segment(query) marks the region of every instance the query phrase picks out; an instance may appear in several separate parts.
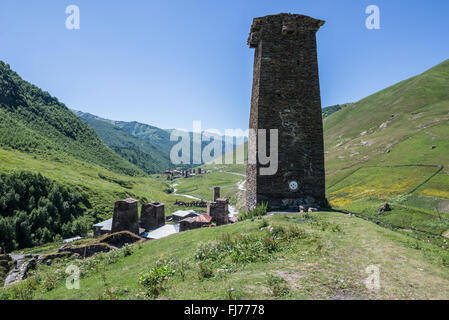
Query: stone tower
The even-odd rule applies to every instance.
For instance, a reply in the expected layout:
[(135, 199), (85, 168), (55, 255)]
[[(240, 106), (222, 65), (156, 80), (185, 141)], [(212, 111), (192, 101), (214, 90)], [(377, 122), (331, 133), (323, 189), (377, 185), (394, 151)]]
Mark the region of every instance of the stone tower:
[(129, 231), (133, 233), (138, 235), (139, 233), (138, 203), (136, 199), (128, 198), (127, 199), (115, 202), (112, 224), (112, 233), (123, 231)]
[[(250, 120), (249, 127), (257, 133), (258, 129), (266, 129), (269, 137), (268, 129), (278, 129), (278, 172), (273, 175), (260, 175), (260, 163), (247, 165), (247, 210), (253, 209), (257, 203), (267, 202), (270, 210), (283, 209), (297, 209), (300, 204), (326, 206), (323, 133), (316, 41), (316, 32), (325, 22), (302, 15), (281, 13), (277, 15), (271, 15), (254, 19), (247, 44), (255, 50), (253, 81)], [(250, 136), (250, 152), (258, 152), (257, 136), (253, 140)], [(269, 150), (269, 139), (267, 137), (267, 150)]]
[(165, 207), (163, 203), (155, 202), (151, 203), (142, 205), (141, 212), (140, 223), (140, 227), (146, 231), (153, 230), (165, 225)]

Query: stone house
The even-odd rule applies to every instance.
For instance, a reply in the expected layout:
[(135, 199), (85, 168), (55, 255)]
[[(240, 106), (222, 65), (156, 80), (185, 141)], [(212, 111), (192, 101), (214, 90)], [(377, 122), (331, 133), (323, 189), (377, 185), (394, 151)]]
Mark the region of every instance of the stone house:
[(179, 222), (184, 219), (192, 217), (196, 217), (199, 215), (196, 211), (192, 210), (188, 210), (182, 211), (184, 210), (181, 210), (177, 211), (172, 214), (173, 222)]
[(186, 218), (180, 221), (180, 226), (179, 231), (181, 232), (185, 231), (204, 227), (209, 226), (211, 225), (212, 217), (206, 214), (201, 214), (196, 217), (192, 217)]

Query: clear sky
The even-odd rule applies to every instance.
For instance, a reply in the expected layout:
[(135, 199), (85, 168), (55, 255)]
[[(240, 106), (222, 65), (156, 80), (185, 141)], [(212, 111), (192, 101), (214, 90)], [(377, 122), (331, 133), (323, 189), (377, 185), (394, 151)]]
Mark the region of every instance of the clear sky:
[[(284, 12), (305, 14), (327, 21), (317, 34), (322, 102), (323, 106), (355, 101), (397, 82), (419, 73), (449, 58), (449, 0), (420, 1), (416, 0), (309, 0), (284, 1), (280, 0), (206, 0), (162, 1), (140, 0), (118, 1), (94, 0), (0, 0), (0, 59), (7, 63), (26, 80), (49, 92), (71, 108), (88, 112), (110, 119), (129, 121), (135, 120), (164, 128), (182, 128), (192, 130), (192, 120), (203, 120), (203, 129), (248, 128), (254, 50), (245, 45), (253, 17)], [(80, 8), (80, 30), (69, 30), (65, 28), (66, 6), (74, 4)], [(366, 7), (373, 4), (380, 8), (380, 30), (369, 30), (365, 27)]]

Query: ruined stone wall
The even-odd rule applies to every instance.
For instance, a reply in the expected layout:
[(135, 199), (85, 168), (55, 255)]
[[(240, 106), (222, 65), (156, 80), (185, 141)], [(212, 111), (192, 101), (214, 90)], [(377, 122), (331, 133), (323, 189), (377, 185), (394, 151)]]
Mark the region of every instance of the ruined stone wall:
[[(279, 164), (277, 174), (270, 176), (259, 175), (260, 165), (247, 165), (247, 209), (253, 209), (257, 203), (268, 202), (270, 209), (297, 209), (300, 204), (308, 201), (321, 205), (325, 205), (324, 147), (316, 43), (316, 33), (324, 22), (302, 15), (280, 14), (254, 19), (248, 43), (251, 48), (255, 48), (254, 71), (250, 120), (250, 129), (279, 129)], [(298, 186), (295, 191), (290, 188), (291, 182), (296, 182)], [(269, 150), (269, 145), (267, 140), (267, 150)]]

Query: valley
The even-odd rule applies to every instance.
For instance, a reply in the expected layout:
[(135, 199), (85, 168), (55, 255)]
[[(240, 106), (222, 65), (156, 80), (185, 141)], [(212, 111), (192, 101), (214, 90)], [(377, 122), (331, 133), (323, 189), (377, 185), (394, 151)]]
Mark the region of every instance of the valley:
[[(414, 299), (447, 299), (449, 255), (449, 59), (428, 71), (390, 87), (357, 102), (323, 109), (326, 170), (326, 191), (332, 210), (302, 214), (277, 214), (259, 218), (255, 217), (231, 225), (187, 231), (165, 238), (133, 246), (127, 254), (123, 249), (84, 259), (58, 259), (50, 265), (40, 265), (24, 283), (0, 290), (0, 299), (149, 299), (139, 280), (142, 272), (153, 266), (161, 265), (181, 271), (173, 275), (158, 298), (171, 299)], [(5, 64), (0, 63), (0, 175), (24, 172), (40, 175), (83, 195), (87, 199), (81, 206), (80, 217), (86, 217), (91, 224), (111, 218), (115, 201), (131, 197), (142, 203), (164, 202), (167, 215), (184, 208), (175, 204), (176, 200), (187, 201), (194, 199), (213, 200), (213, 187), (220, 186), (222, 194), (241, 215), (245, 210), (245, 189), (246, 165), (206, 163), (199, 166), (211, 173), (172, 180), (162, 173), (169, 165), (168, 131), (135, 122), (112, 121), (69, 110), (55, 98), (24, 81)], [(37, 246), (16, 245), (11, 251), (17, 254), (45, 254), (55, 252), (63, 243), (61, 235), (44, 238)], [(20, 229), (19, 212), (9, 210), (14, 202), (23, 201), (0, 186), (3, 196), (0, 200), (0, 227), (4, 220)], [(66, 290), (64, 269), (74, 263), (82, 269), (81, 284), (83, 291)], [(364, 284), (368, 265), (380, 265), (382, 286), (380, 291), (368, 291)], [(248, 245), (236, 256), (232, 256), (219, 245), (228, 241), (228, 236)], [(216, 248), (217, 257), (212, 260), (198, 258), (203, 246)], [(392, 211), (379, 211), (386, 202)], [(36, 225), (28, 230), (33, 235), (39, 232)], [(247, 160), (247, 143), (236, 148), (243, 148)], [(247, 256), (259, 250), (265, 253), (251, 257)], [(272, 249), (265, 246), (272, 241), (276, 243)], [(82, 244), (92, 240), (87, 238), (75, 243)], [(77, 236), (75, 229), (66, 236)], [(0, 247), (10, 248), (0, 241)], [(204, 208), (194, 208), (203, 213)]]

